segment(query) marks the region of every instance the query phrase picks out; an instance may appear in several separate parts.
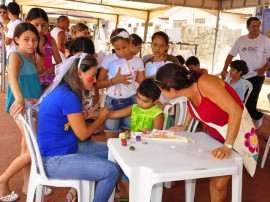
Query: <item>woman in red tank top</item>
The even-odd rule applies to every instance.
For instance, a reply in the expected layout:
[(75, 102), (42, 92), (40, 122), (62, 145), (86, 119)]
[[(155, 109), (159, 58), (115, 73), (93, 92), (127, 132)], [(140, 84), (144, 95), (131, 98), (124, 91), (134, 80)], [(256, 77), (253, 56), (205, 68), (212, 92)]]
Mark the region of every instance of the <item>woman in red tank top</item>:
[[(206, 125), (207, 130), (212, 136), (214, 138), (225, 144), (223, 146), (215, 149), (211, 153), (214, 159), (227, 159), (231, 154), (233, 145), (239, 130), (242, 115), (244, 106), (239, 97), (233, 89), (222, 80), (212, 75), (203, 74), (193, 71), (188, 71), (186, 68), (178, 66), (174, 64), (166, 64), (158, 70), (156, 78), (156, 83), (160, 88), (163, 94), (171, 99), (183, 96), (187, 97), (189, 101), (189, 112), (192, 112), (191, 108), (193, 108), (204, 122), (209, 122), (221, 126), (228, 124), (226, 139), (225, 140), (217, 130)], [(223, 176), (219, 177), (210, 178), (210, 187), (211, 201), (224, 201), (227, 193), (227, 185), (230, 179), (230, 176)], [(188, 126), (192, 118), (190, 113), (188, 113), (185, 123), (183, 127)]]

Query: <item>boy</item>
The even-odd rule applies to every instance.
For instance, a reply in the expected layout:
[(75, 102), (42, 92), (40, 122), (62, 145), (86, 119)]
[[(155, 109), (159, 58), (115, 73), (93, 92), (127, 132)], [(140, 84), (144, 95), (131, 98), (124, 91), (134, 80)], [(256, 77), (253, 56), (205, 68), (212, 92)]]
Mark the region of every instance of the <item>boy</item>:
[(130, 51), (132, 55), (136, 55), (141, 51), (142, 45), (142, 41), (141, 37), (136, 34), (131, 34), (130, 37), (131, 44), (130, 47)]
[(208, 74), (206, 73), (208, 73), (206, 69), (201, 69), (200, 66), (200, 62), (198, 58), (194, 56), (192, 56), (188, 58), (185, 63), (189, 70), (197, 71), (198, 72), (203, 74), (204, 73)]
[(119, 110), (110, 112), (109, 118), (119, 118), (131, 115), (131, 122), (130, 131), (136, 132), (139, 130), (145, 131), (146, 128), (149, 128), (151, 130), (156, 129), (160, 130), (163, 129), (164, 117), (163, 111), (159, 108), (156, 104), (161, 93), (160, 89), (154, 84), (153, 79), (149, 78), (142, 81), (139, 86), (137, 90), (137, 104), (132, 105), (126, 108)]
[(242, 76), (248, 73), (248, 68), (246, 62), (242, 60), (235, 60), (230, 63), (230, 68), (229, 75), (226, 79), (225, 81), (232, 86), (232, 87), (238, 94), (241, 100), (244, 101), (245, 95), (247, 88), (242, 78)]

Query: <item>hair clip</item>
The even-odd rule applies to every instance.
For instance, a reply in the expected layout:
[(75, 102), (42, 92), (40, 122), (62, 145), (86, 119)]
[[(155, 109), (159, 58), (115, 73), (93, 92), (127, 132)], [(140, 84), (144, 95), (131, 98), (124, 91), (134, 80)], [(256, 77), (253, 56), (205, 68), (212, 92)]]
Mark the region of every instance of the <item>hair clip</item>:
[(116, 37), (129, 38), (129, 36), (128, 32), (124, 31), (121, 31), (121, 32), (114, 36), (109, 39), (112, 39)]

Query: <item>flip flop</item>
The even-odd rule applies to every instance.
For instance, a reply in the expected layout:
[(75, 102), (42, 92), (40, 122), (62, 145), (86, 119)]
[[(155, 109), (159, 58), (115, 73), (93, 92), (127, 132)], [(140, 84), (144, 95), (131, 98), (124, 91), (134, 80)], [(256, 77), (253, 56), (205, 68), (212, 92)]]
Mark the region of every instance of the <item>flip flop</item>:
[(69, 191), (65, 199), (65, 202), (77, 202), (77, 195), (75, 194), (73, 194)]
[(19, 195), (14, 191), (12, 191), (10, 195), (5, 195), (7, 196), (0, 197), (0, 200), (4, 202), (8, 202), (17, 201), (15, 200), (19, 199)]
[[(43, 190), (44, 189), (43, 195), (44, 193), (45, 197), (47, 195), (49, 195), (53, 192), (51, 188), (44, 186)], [(23, 192), (26, 196), (27, 195), (27, 191), (26, 193), (24, 192)]]

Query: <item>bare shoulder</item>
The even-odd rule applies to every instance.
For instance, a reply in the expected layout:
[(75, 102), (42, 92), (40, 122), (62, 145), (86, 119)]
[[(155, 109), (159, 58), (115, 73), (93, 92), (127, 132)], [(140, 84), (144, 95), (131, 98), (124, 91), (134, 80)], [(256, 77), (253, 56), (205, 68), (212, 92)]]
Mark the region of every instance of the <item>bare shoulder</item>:
[(216, 90), (221, 89), (219, 88), (224, 88), (225, 84), (225, 82), (221, 79), (216, 76), (209, 74), (202, 74), (198, 81), (198, 85), (200, 90), (203, 95), (213, 92)]

